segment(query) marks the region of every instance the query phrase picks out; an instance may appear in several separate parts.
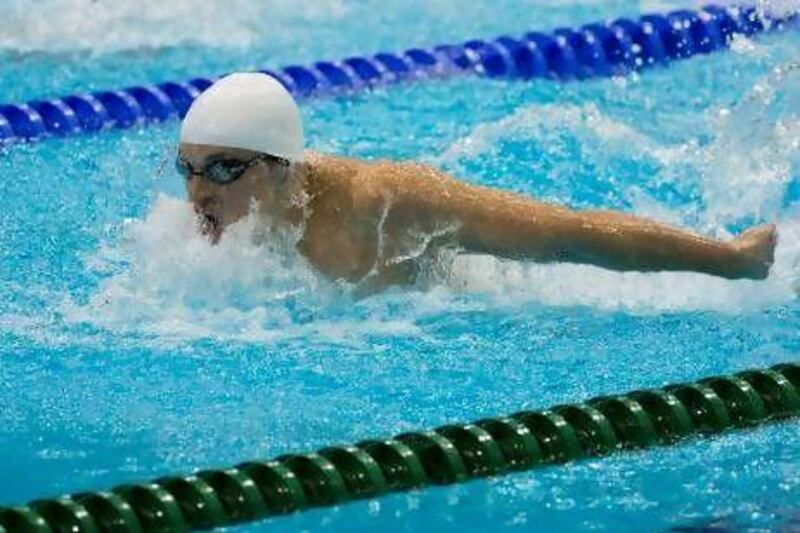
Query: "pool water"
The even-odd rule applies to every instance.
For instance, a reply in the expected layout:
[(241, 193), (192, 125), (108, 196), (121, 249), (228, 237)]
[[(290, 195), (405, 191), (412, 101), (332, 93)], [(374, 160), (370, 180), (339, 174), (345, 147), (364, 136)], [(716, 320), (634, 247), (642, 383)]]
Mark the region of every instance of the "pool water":
[[(288, 242), (254, 245), (252, 220), (239, 224), (214, 248), (196, 234), (180, 181), (172, 169), (178, 124), (7, 147), (0, 154), (0, 460), (0, 505), (251, 459), (511, 412), (798, 359), (800, 340), (800, 31), (736, 40), (732, 50), (621, 78), (567, 84), (459, 79), (402, 86), (344, 99), (310, 101), (302, 106), (309, 144), (315, 150), (358, 157), (425, 160), (467, 180), (581, 208), (620, 209), (726, 238), (756, 222), (777, 221), (780, 235), (776, 264), (768, 281), (729, 281), (691, 273), (616, 273), (586, 266), (521, 264), (463, 255), (445, 278), (357, 300), (349, 286), (324, 279), (294, 254)], [(330, 57), (581, 23), (693, 3), (571, 0), (562, 2), (454, 2), (301, 1), (205, 3), (206, 22), (197, 19), (192, 2), (143, 2), (134, 14), (121, 3), (53, 0), (35, 4), (1, 1), (9, 16), (0, 21), (0, 101), (17, 101), (84, 90)], [(789, 529), (800, 520), (800, 426), (792, 422), (674, 446), (324, 509), (240, 528), (244, 530), (493, 530), (498, 528), (637, 531), (694, 526)]]

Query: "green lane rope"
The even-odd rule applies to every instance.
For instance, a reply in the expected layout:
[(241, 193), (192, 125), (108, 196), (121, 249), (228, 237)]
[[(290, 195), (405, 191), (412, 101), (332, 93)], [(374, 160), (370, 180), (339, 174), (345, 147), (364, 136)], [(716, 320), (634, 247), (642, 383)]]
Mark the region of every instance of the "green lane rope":
[(708, 435), (735, 428), (745, 428), (800, 415), (800, 363), (786, 363), (764, 370), (744, 371), (731, 376), (705, 378), (697, 382), (595, 398), (579, 404), (563, 405), (540, 411), (522, 411), (506, 417), (482, 419), (473, 423), (445, 425), (432, 431), (409, 432), (386, 440), (368, 440), (352, 445), (327, 447), (314, 453), (284, 455), (273, 460), (245, 462), (228, 469), (200, 471), (190, 476), (164, 477), (151, 482), (119, 486), (108, 491), (79, 493), (54, 499), (32, 501), (26, 506), (0, 508), (0, 532), (44, 533), (49, 532), (158, 532), (211, 529), (288, 513), (432, 485), (442, 485), (609, 454), (616, 451), (676, 443), (694, 435)]

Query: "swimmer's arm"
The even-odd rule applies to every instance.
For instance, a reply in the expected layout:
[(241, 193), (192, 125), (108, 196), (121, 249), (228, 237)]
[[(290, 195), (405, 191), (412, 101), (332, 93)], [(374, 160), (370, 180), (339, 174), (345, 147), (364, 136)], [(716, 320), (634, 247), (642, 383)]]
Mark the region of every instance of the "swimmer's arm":
[(457, 244), (467, 251), (490, 254), (508, 258), (533, 260), (541, 262), (566, 262), (590, 264), (621, 271), (696, 271), (728, 278), (766, 278), (772, 261), (776, 237), (774, 225), (763, 226), (747, 232), (731, 242), (717, 241), (647, 219), (612, 211), (576, 211), (563, 207), (536, 202), (528, 198), (501, 191), (455, 182), (448, 194), (436, 200), (438, 212), (447, 212), (456, 219), (460, 227), (456, 236)]

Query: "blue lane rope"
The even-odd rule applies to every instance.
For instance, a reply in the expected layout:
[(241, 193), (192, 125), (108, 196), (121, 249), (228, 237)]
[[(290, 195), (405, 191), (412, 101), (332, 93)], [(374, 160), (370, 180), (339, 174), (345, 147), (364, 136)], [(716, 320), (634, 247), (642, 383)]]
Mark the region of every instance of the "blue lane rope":
[[(576, 80), (617, 75), (727, 48), (735, 34), (752, 35), (784, 25), (797, 17), (797, 13), (783, 19), (766, 17), (754, 8), (728, 8), (710, 5), (698, 10), (678, 10), (663, 14), (648, 14), (634, 20), (622, 18), (609, 22), (592, 23), (576, 28), (561, 28), (550, 33), (530, 32), (518, 37), (503, 36), (490, 40), (473, 39), (457, 45), (440, 45), (429, 48), (412, 48), (400, 53), (379, 53), (372, 56), (352, 57), (339, 61), (320, 61), (308, 66), (293, 65), (274, 70), (261, 70), (280, 81), (298, 99), (345, 94), (398, 83), (468, 74), (497, 78)], [(183, 82), (170, 82), (65, 96), (51, 100), (36, 100), (21, 104), (0, 104), (0, 144), (21, 141), (31, 141), (53, 136), (68, 136), (116, 128), (123, 129), (157, 123), (183, 116), (195, 98), (216, 79), (199, 77)]]

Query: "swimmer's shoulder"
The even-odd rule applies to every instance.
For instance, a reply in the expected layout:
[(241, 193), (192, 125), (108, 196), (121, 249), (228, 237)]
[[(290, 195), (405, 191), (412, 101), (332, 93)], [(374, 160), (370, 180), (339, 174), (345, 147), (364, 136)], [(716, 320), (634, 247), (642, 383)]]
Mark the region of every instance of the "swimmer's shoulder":
[(309, 179), (311, 180), (313, 189), (320, 192), (325, 191), (329, 194), (334, 191), (345, 192), (350, 188), (360, 171), (361, 163), (356, 160), (343, 157), (312, 152), (307, 152), (305, 162), (309, 169)]
[(377, 162), (356, 159), (335, 155), (316, 153), (307, 153), (306, 162), (311, 166), (313, 178), (319, 188), (331, 190), (349, 191), (354, 193), (360, 191), (366, 192), (375, 189), (381, 182), (383, 177), (387, 172), (387, 168), (384, 168), (383, 161)]
[(322, 154), (313, 154), (308, 160), (314, 167), (314, 173), (320, 189), (335, 190), (348, 195), (355, 204), (382, 204), (388, 199), (433, 195), (460, 187), (462, 183), (445, 172), (431, 165), (415, 161), (397, 161), (385, 159), (371, 161), (361, 160), (339, 156)]
[(338, 178), (347, 178), (358, 172), (363, 163), (358, 160), (340, 156), (307, 151), (305, 155), (305, 162), (312, 170), (313, 175), (317, 178), (327, 180)]
[(364, 160), (314, 152), (308, 152), (306, 157), (308, 162), (323, 179), (371, 180), (372, 182), (393, 181), (397, 179), (428, 178), (440, 179), (445, 178), (454, 179), (443, 171), (429, 164), (417, 161), (403, 160), (399, 161), (386, 159), (372, 160)]
[(381, 191), (380, 182), (372, 177), (372, 163), (340, 156), (315, 153), (306, 155), (306, 163), (310, 165), (311, 171), (312, 188), (319, 196), (324, 201), (341, 207), (348, 206), (358, 209), (363, 209), (380, 202)]
[(376, 181), (380, 182), (381, 189), (389, 194), (396, 200), (407, 200), (416, 204), (438, 204), (441, 200), (450, 196), (464, 188), (465, 184), (441, 169), (427, 163), (415, 161), (399, 161), (381, 160), (374, 163), (371, 171), (374, 175), (379, 177)]

